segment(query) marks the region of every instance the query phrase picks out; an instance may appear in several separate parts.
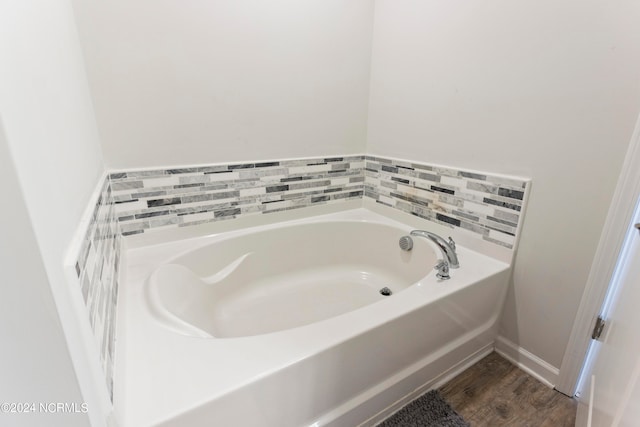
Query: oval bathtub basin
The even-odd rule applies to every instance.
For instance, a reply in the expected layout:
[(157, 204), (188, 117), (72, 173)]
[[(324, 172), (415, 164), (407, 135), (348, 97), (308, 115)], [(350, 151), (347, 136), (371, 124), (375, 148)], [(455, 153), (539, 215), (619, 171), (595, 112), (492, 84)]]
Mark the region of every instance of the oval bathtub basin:
[(436, 253), (426, 241), (418, 241), (413, 251), (401, 251), (397, 241), (404, 235), (404, 231), (390, 226), (361, 222), (334, 221), (317, 224), (303, 224), (226, 239), (187, 253), (157, 268), (148, 279), (149, 299), (154, 313), (175, 330), (190, 335), (220, 338), (249, 336), (290, 329), (333, 317), (388, 298), (379, 291), (385, 287), (397, 294), (429, 274), (436, 261)]

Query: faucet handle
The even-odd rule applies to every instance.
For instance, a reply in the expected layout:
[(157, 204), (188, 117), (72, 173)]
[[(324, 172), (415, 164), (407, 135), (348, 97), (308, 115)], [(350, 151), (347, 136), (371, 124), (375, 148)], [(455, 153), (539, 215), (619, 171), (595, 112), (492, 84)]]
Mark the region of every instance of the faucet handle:
[(445, 260), (438, 260), (438, 262), (434, 267), (434, 269), (438, 271), (436, 275), (436, 277), (443, 280), (447, 280), (450, 279), (449, 268), (449, 263)]
[(437, 264), (434, 266), (434, 270), (447, 269), (449, 266), (446, 260), (440, 259), (442, 260), (438, 260)]
[(448, 242), (451, 247), (455, 252), (456, 249), (456, 244), (454, 240), (453, 240), (451, 236), (449, 236), (448, 239), (449, 239)]

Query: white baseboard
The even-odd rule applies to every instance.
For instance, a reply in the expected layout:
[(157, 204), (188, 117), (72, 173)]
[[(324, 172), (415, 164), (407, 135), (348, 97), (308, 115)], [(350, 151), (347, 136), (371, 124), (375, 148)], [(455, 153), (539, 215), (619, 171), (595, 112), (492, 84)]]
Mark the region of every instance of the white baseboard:
[(588, 404), (579, 401), (578, 404), (576, 415), (575, 427), (590, 427), (589, 416), (589, 408)]
[(507, 339), (502, 336), (497, 336), (495, 351), (527, 373), (531, 375), (549, 387), (554, 388), (559, 376), (559, 369), (555, 367)]

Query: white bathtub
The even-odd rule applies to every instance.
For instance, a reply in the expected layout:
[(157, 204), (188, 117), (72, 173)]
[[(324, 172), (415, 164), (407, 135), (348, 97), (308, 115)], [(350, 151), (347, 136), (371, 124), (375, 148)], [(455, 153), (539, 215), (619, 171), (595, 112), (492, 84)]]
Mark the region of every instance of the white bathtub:
[[(458, 246), (460, 269), (451, 270), (451, 280), (438, 281), (432, 268), (440, 255), (426, 239), (415, 238), (413, 251), (401, 251), (397, 240), (413, 228), (362, 208), (342, 212), (137, 249), (128, 253), (121, 289), (117, 343), (115, 411), (121, 426), (341, 426), (372, 425), (417, 394), (436, 385), (492, 350), (509, 272), (508, 264)], [(384, 297), (378, 290), (388, 286), (394, 294)]]

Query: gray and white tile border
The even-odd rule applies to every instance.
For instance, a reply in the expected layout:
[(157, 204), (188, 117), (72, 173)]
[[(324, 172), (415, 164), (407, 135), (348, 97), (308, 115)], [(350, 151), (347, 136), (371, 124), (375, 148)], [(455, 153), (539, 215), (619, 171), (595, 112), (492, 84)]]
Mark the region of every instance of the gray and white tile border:
[(514, 248), (522, 217), (525, 198), (530, 186), (528, 180), (519, 178), (478, 172), (372, 156), (366, 156), (365, 173), (365, 196), (379, 203), (448, 227), (456, 227), (467, 230), (478, 235), (484, 240), (509, 249)]
[(123, 236), (138, 234), (161, 229), (190, 226), (215, 221), (227, 220), (249, 215), (264, 214), (305, 207), (362, 198), (364, 177), (363, 173), (364, 155), (329, 157), (219, 165), (111, 173), (110, 178), (117, 215)]
[(82, 234), (74, 265), (74, 270), (87, 311), (88, 318), (99, 352), (109, 395), (113, 399), (113, 380), (115, 349), (116, 312), (118, 289), (118, 276), (121, 251), (121, 234), (118, 224), (109, 179), (105, 178), (100, 183), (100, 188), (96, 203), (92, 208), (86, 227)]

